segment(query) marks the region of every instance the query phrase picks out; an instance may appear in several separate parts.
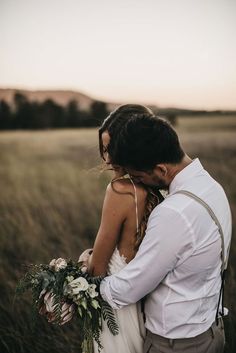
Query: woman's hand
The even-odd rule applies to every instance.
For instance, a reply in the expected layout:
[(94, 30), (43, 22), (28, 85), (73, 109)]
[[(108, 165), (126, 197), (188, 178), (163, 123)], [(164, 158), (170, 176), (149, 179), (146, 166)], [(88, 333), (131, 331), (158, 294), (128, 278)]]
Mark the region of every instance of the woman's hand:
[(86, 272), (88, 268), (89, 264), (90, 257), (92, 254), (93, 250), (91, 247), (90, 249), (86, 249), (80, 256), (78, 262), (82, 262), (82, 270)]

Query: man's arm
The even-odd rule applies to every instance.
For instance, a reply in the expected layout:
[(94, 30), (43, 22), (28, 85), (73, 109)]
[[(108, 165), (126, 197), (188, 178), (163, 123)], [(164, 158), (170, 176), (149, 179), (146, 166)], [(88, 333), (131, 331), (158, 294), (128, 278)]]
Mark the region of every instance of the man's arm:
[(177, 211), (166, 207), (157, 207), (150, 216), (145, 237), (134, 259), (118, 273), (107, 277), (101, 282), (100, 291), (102, 296), (113, 308), (117, 309), (132, 303), (136, 302), (155, 289), (169, 272), (173, 270), (179, 261), (184, 261), (193, 251), (193, 236), (190, 226), (184, 216)]

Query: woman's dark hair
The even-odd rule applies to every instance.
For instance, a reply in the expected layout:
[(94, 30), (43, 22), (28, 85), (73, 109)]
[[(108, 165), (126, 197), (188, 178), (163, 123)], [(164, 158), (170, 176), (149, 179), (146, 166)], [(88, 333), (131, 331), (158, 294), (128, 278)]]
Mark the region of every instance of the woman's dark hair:
[(99, 148), (101, 157), (103, 158), (104, 153), (103, 149), (102, 136), (103, 132), (107, 131), (109, 134), (111, 140), (115, 139), (116, 134), (129, 119), (139, 116), (152, 116), (154, 115), (152, 111), (147, 107), (142, 105), (134, 104), (126, 104), (120, 106), (109, 114), (109, 116), (105, 119), (103, 123), (99, 129)]
[[(119, 107), (110, 114), (104, 121), (99, 130), (99, 144), (100, 154), (103, 159), (104, 157), (104, 153), (102, 140), (102, 136), (103, 132), (107, 131), (110, 137), (110, 141), (115, 141), (116, 137), (119, 132), (126, 124), (130, 119), (138, 118), (143, 117), (149, 117), (154, 116), (153, 112), (148, 108), (142, 105), (132, 104), (127, 104)], [(137, 251), (145, 235), (147, 224), (148, 219), (152, 211), (163, 199), (162, 195), (158, 190), (145, 185), (142, 186), (147, 190), (147, 196), (145, 206), (144, 214), (139, 226), (139, 229), (136, 235), (134, 246), (135, 253)], [(111, 183), (112, 188), (115, 192), (120, 193), (113, 185), (114, 179)], [(110, 148), (108, 145), (108, 152)]]
[(115, 138), (111, 139), (108, 150), (112, 163), (125, 167), (129, 167), (136, 170), (145, 171), (149, 171), (153, 170), (156, 164), (165, 163), (177, 164), (184, 158), (184, 152), (180, 144), (177, 133), (175, 131), (168, 122), (153, 115), (136, 115), (124, 122), (122, 128), (116, 131)]

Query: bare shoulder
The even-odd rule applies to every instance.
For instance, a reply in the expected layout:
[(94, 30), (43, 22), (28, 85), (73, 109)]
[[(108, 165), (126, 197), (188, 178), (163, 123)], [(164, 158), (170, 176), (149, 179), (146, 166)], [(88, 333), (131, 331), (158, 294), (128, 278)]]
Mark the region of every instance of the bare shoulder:
[[(126, 195), (133, 198), (135, 194), (134, 189), (134, 187), (132, 183), (129, 178), (125, 178), (123, 179), (115, 180), (110, 183), (107, 188), (107, 192), (110, 193), (112, 193), (122, 196)], [(137, 191), (137, 195), (141, 202), (142, 199), (145, 200), (147, 196), (147, 191), (143, 185), (139, 183), (134, 183)]]

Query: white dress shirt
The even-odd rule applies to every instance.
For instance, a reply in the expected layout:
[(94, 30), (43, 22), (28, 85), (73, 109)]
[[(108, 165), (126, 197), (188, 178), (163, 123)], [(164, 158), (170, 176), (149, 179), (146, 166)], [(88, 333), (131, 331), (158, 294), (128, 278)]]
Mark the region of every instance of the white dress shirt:
[(228, 250), (231, 237), (232, 225), (231, 214), (227, 198), (223, 189), (204, 169), (199, 160), (196, 159), (176, 175), (169, 187), (169, 194), (166, 199), (153, 210), (149, 218), (146, 234), (134, 259), (118, 273), (107, 277), (101, 283), (100, 291), (102, 296), (113, 308), (118, 309), (135, 302), (147, 295), (145, 306), (146, 322), (144, 326), (153, 333), (172, 339), (193, 337), (207, 330), (213, 322), (215, 318), (221, 283), (221, 238), (216, 225), (204, 207), (194, 200), (182, 194), (173, 194), (179, 190), (188, 190), (203, 199), (212, 209), (216, 215), (223, 229), (225, 249)]

